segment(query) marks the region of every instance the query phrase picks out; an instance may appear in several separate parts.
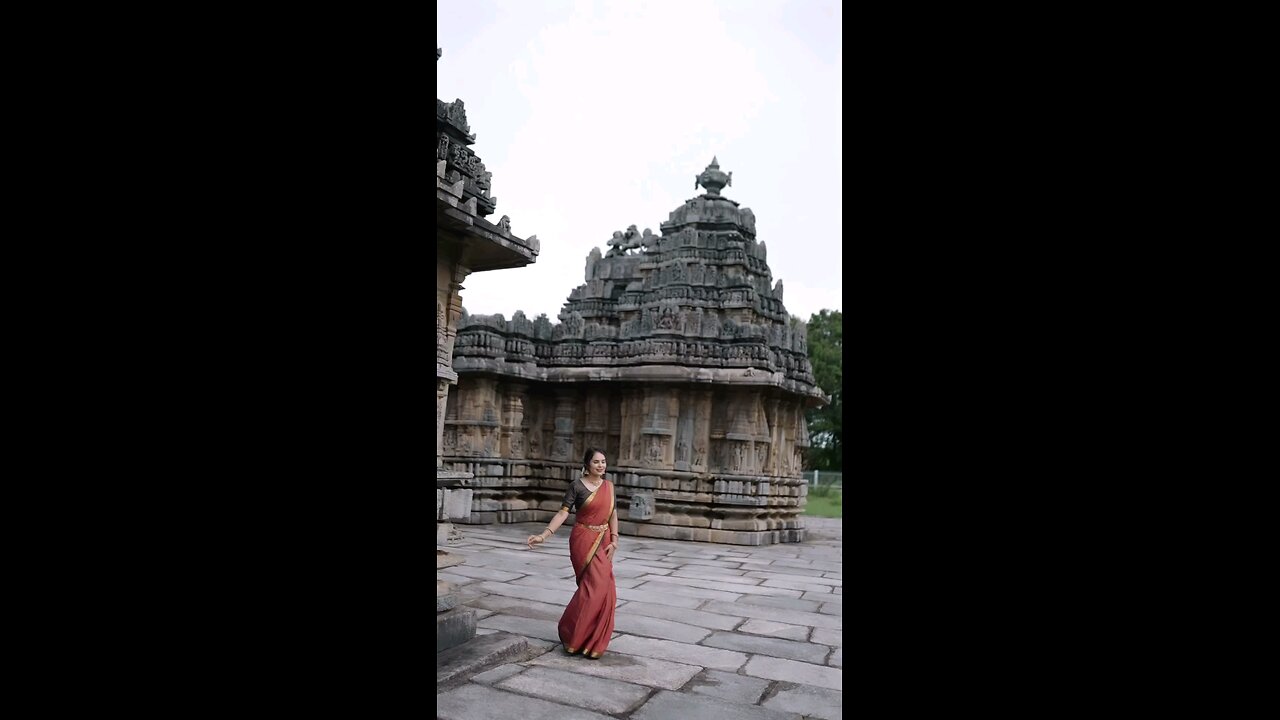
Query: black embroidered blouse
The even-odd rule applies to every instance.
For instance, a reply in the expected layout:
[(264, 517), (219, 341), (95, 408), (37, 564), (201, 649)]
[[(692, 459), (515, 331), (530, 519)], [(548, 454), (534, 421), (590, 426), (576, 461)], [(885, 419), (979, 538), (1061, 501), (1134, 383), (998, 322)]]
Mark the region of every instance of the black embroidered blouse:
[[(580, 478), (573, 480), (564, 497), (561, 510), (567, 512), (571, 511), (575, 513), (579, 510), (593, 491), (588, 488)], [(603, 481), (600, 487), (603, 488)]]

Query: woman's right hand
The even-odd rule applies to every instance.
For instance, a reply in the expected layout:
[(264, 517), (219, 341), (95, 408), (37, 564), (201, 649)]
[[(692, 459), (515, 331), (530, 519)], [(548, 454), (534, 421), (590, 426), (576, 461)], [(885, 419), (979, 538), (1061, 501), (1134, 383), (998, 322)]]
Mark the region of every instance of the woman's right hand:
[(527, 539), (526, 544), (531, 548), (536, 544), (541, 544), (546, 539), (540, 535), (530, 535)]

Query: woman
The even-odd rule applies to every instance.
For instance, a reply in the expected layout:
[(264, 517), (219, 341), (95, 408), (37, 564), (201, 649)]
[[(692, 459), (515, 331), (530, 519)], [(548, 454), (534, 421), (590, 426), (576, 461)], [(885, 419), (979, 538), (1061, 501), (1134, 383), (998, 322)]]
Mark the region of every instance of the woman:
[(560, 620), (558, 629), (561, 642), (569, 654), (581, 653), (592, 659), (598, 659), (605, 652), (613, 631), (616, 589), (612, 566), (612, 557), (617, 547), (618, 529), (613, 484), (605, 480), (606, 461), (604, 453), (596, 448), (588, 448), (584, 457), (583, 475), (572, 483), (565, 495), (562, 507), (541, 534), (528, 536), (527, 543), (530, 548), (543, 542), (563, 524), (571, 509), (576, 513), (576, 521), (569, 538), (570, 553), (578, 587)]

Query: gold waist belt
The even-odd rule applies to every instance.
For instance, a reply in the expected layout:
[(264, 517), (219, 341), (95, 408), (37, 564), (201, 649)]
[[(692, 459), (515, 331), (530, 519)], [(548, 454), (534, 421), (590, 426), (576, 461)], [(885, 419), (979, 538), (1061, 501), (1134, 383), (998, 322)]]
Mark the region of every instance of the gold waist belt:
[(608, 523), (600, 525), (591, 525), (583, 524), (582, 526), (589, 530), (597, 532), (603, 532), (609, 528)]

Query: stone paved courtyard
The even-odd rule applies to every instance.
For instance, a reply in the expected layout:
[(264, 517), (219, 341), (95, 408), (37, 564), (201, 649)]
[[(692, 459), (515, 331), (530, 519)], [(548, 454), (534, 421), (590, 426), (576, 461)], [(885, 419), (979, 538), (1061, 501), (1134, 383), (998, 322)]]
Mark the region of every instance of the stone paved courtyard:
[(615, 634), (606, 654), (598, 661), (564, 654), (557, 635), (557, 621), (575, 589), (565, 527), (536, 550), (527, 550), (523, 539), (545, 527), (544, 523), (461, 527), (463, 542), (443, 549), (465, 556), (465, 564), (437, 571), (437, 578), (456, 584), (462, 604), (477, 610), (477, 635), (501, 632), (527, 637), (537, 657), (492, 668), (437, 696), (437, 717), (446, 720), (516, 719), (521, 720), (581, 720), (609, 718), (695, 720), (790, 720), (839, 718), (842, 705), (842, 542), (840, 520), (806, 517), (807, 541), (756, 547), (622, 537), (614, 568), (618, 589)]

